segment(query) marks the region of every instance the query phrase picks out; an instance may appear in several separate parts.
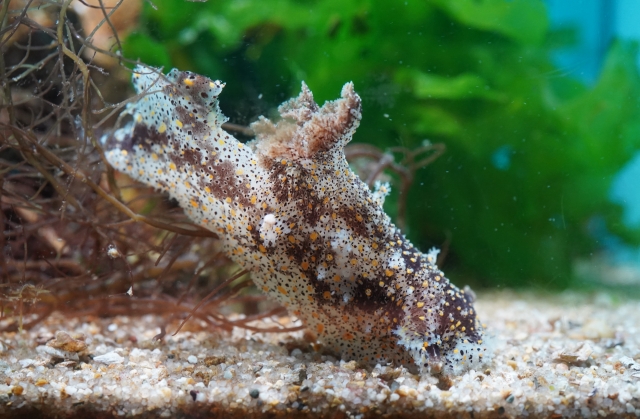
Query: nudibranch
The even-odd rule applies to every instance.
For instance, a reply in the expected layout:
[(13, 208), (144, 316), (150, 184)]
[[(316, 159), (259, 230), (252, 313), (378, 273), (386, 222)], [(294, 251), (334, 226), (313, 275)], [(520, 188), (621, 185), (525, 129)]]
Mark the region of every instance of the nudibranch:
[(281, 119), (275, 123), (263, 117), (252, 125), (257, 139), (244, 144), (220, 127), (226, 119), (219, 110), (218, 97), (225, 84), (193, 73), (172, 70), (165, 76), (153, 69), (137, 67), (132, 78), (136, 92), (145, 94), (137, 101), (126, 106), (117, 129), (102, 139), (107, 159), (114, 168), (175, 198), (194, 222), (218, 234), (230, 259), (250, 271), (257, 286), (301, 319), (325, 346), (343, 358), (372, 363), (393, 363), (454, 373), (481, 365), (486, 348), (473, 305), (473, 295), (452, 285), (436, 265), (437, 250), (424, 254), (413, 246), (393, 224), (382, 208), (387, 188), (383, 185), (372, 192), (349, 167), (343, 151), (361, 120), (361, 101), (351, 82), (343, 85), (341, 98), (318, 107), (304, 82), (299, 96), (279, 106)]

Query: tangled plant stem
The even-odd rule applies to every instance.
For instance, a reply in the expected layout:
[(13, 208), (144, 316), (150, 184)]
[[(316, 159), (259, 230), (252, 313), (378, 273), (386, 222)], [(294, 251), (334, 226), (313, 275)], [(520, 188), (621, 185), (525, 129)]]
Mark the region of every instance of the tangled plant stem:
[[(137, 96), (109, 104), (105, 98), (103, 84), (95, 78), (128, 71), (125, 66), (134, 63), (115, 51), (121, 51), (120, 42), (112, 17), (123, 4), (121, 0), (112, 8), (95, 6), (102, 17), (99, 24), (84, 37), (69, 17), (71, 0), (60, 3), (45, 3), (40, 7), (49, 20), (40, 20), (29, 12), (37, 3), (28, 0), (20, 10), (11, 10), (7, 0), (0, 7), (0, 81), (2, 85), (0, 109), (0, 281), (1, 329), (18, 330), (32, 327), (56, 310), (62, 310), (66, 316), (159, 314), (181, 322), (178, 329), (190, 319), (212, 327), (242, 327), (255, 332), (278, 332), (300, 330), (303, 325), (286, 328), (278, 324), (268, 328), (254, 326), (253, 322), (284, 314), (284, 308), (267, 304), (262, 297), (248, 291), (249, 279), (227, 274), (234, 266), (226, 258), (219, 256), (217, 235), (189, 222), (181, 212), (155, 192), (132, 185), (130, 180), (117, 176), (105, 161), (104, 152), (96, 140), (96, 134), (113, 124), (113, 116)], [(429, 162), (416, 161), (417, 151), (388, 150), (406, 155), (400, 163), (394, 163), (383, 150), (356, 144), (351, 157), (372, 159), (376, 164), (376, 173), (369, 173), (369, 183), (387, 169), (400, 177), (401, 200), (405, 198), (414, 171)], [(112, 49), (94, 45), (94, 35), (103, 27), (109, 28), (115, 41)], [(92, 60), (96, 53), (111, 57), (117, 66), (104, 70)], [(244, 319), (229, 320), (225, 307), (236, 304), (247, 314)], [(250, 137), (254, 132), (241, 125), (226, 123), (223, 128)], [(119, 250), (120, 257), (110, 258), (107, 251), (112, 246)], [(404, 210), (399, 209), (398, 224), (404, 223)], [(442, 151), (434, 144), (434, 156)], [(133, 296), (125, 294), (132, 286)]]

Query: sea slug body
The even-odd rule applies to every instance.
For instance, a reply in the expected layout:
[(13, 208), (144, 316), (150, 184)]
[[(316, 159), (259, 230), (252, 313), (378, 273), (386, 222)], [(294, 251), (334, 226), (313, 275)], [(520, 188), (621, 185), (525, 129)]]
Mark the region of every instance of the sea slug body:
[(220, 112), (217, 99), (225, 84), (192, 73), (173, 70), (164, 76), (150, 68), (136, 67), (133, 80), (137, 93), (146, 93), (139, 101), (128, 104), (121, 117), (121, 127), (101, 139), (108, 160), (115, 168), (140, 181), (164, 191), (177, 200), (193, 221), (220, 235), (226, 253), (238, 264), (249, 270), (257, 286), (305, 322), (322, 343), (345, 359), (355, 359), (374, 364), (389, 362), (428, 369), (435, 366), (453, 374), (480, 365), (486, 349), (473, 305), (473, 296), (451, 284), (436, 265), (437, 250), (422, 254), (401, 234), (381, 208), (389, 185), (377, 185), (374, 193), (349, 169), (343, 150), (361, 120), (361, 101), (350, 82), (342, 88), (341, 98), (318, 107), (305, 83), (299, 96), (278, 107), (282, 118), (276, 124), (262, 117), (252, 125), (257, 139), (244, 145), (220, 127), (226, 119)]

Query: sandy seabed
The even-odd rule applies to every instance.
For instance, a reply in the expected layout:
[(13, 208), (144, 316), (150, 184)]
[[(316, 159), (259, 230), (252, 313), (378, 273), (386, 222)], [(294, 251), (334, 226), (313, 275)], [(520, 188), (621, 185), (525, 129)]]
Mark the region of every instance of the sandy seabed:
[(605, 294), (545, 296), (504, 292), (480, 294), (476, 308), (488, 332), (492, 359), (480, 370), (471, 370), (460, 376), (442, 377), (415, 374), (402, 367), (388, 366), (364, 367), (353, 361), (347, 362), (313, 351), (301, 332), (289, 334), (257, 334), (238, 329), (230, 333), (193, 329), (158, 342), (153, 340), (164, 320), (153, 316), (79, 319), (66, 319), (58, 313), (28, 332), (0, 334), (0, 417), (84, 418), (131, 417), (165, 418), (248, 417), (367, 417), (536, 418), (591, 417), (640, 418), (640, 301), (622, 299)]

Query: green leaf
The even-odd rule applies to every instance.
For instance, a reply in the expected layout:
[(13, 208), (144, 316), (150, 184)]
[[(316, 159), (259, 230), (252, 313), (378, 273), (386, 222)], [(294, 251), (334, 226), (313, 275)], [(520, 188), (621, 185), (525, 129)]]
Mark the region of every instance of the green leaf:
[(124, 56), (130, 59), (137, 60), (145, 64), (156, 67), (171, 67), (171, 59), (164, 45), (155, 41), (147, 35), (139, 32), (134, 32), (129, 35), (123, 43), (123, 52)]
[(500, 95), (490, 90), (489, 86), (484, 79), (476, 74), (467, 73), (452, 77), (445, 77), (412, 70), (398, 72), (397, 77), (398, 82), (409, 85), (412, 92), (415, 97), (423, 99), (457, 99), (480, 98), (494, 100), (500, 99)]
[(461, 125), (454, 114), (450, 113), (439, 107), (435, 106), (426, 106), (422, 107), (418, 107), (413, 114), (416, 122), (413, 124), (412, 128), (416, 133), (425, 134), (449, 136), (458, 136), (462, 131)]
[(636, 127), (640, 120), (640, 108), (637, 101), (640, 96), (640, 79), (636, 65), (638, 44), (629, 42), (615, 42), (605, 60), (602, 72), (596, 86), (573, 100), (561, 109), (567, 120), (572, 121), (580, 131), (583, 139), (578, 149), (582, 152), (584, 157), (589, 158), (592, 166), (608, 168), (609, 172), (618, 170), (629, 157), (629, 151), (640, 146), (640, 138), (627, 134), (638, 132)]
[(548, 26), (545, 4), (539, 0), (514, 0), (510, 1), (500, 0), (434, 0), (443, 10), (447, 12), (455, 19), (462, 23), (484, 30), (500, 33), (524, 44), (540, 44), (544, 39)]

